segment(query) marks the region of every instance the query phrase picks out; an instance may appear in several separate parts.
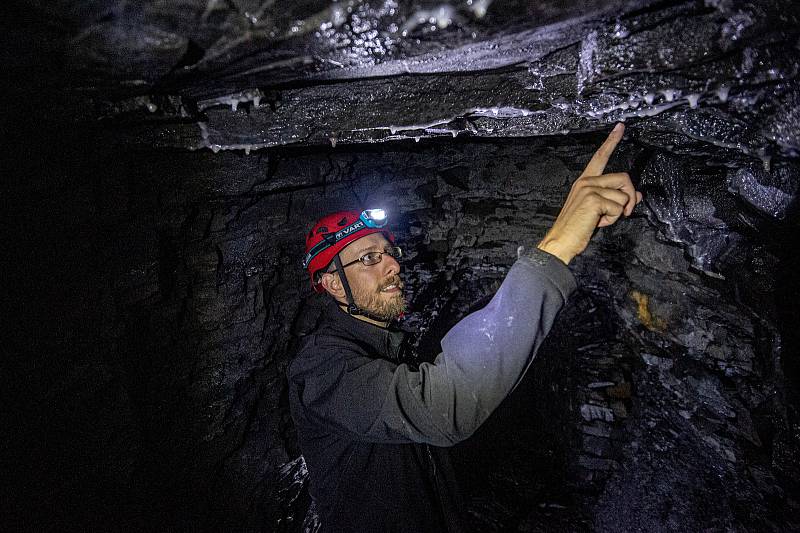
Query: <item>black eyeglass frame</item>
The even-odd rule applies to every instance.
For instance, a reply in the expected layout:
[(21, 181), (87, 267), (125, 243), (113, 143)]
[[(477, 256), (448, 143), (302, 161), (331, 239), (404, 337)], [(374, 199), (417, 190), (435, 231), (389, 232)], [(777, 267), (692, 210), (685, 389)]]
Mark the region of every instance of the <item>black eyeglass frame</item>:
[[(381, 252), (370, 251), (366, 253), (357, 259), (342, 265), (341, 268), (345, 268), (359, 262), (366, 266), (373, 266), (379, 264), (382, 260), (382, 256), (385, 254), (396, 259), (402, 258), (402, 248), (398, 246), (391, 246)], [(378, 254), (378, 259), (373, 262), (366, 262), (365, 258), (373, 254)], [(326, 271), (329, 273), (337, 272), (337, 269)]]

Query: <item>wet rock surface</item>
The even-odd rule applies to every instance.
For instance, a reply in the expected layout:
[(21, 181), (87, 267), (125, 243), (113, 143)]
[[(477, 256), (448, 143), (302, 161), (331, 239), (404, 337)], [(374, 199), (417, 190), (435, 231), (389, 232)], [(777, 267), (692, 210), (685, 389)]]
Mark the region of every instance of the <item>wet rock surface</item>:
[(596, 2), (579, 10), (563, 3), (467, 2), (417, 4), (303, 1), (281, 9), (264, 2), (187, 2), (53, 2), (11, 6), (19, 21), (5, 36), (36, 35), (31, 48), (5, 47), (14, 93), (35, 108), (17, 107), (8, 116), (15, 221), (10, 227), (21, 239), (8, 282), (20, 326), (11, 332), (8, 386), (14, 442), (4, 460), (17, 468), (9, 527), (121, 531), (159, 529), (302, 531), (307, 509), (303, 466), (286, 403), (284, 371), (299, 337), (313, 325), (318, 306), (299, 267), (303, 235), (314, 217), (338, 209), (377, 204), (387, 208), (408, 255), (404, 264), (416, 356), (431, 357), (449, 326), (492, 295), (522, 246), (534, 246), (552, 223), (568, 190), (611, 124), (622, 119), (629, 127), (609, 170), (629, 170), (646, 198), (631, 218), (598, 232), (587, 252), (572, 265), (580, 285), (523, 383), (472, 440), (453, 450), (478, 531), (784, 531), (800, 528), (800, 458), (797, 214), (799, 174), (798, 9), (792, 2)]

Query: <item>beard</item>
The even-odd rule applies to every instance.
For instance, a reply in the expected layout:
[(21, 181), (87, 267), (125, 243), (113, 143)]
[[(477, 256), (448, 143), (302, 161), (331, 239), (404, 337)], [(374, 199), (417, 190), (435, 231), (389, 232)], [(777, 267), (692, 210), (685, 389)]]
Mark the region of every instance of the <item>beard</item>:
[[(403, 283), (400, 276), (396, 275), (391, 278), (384, 281), (375, 289), (370, 289), (359, 287), (353, 287), (353, 297), (355, 302), (358, 307), (376, 318), (384, 321), (388, 321), (396, 319), (402, 315), (406, 310), (407, 305), (402, 291), (403, 287)], [(382, 293), (381, 291), (390, 285), (394, 285), (401, 290), (396, 293)]]

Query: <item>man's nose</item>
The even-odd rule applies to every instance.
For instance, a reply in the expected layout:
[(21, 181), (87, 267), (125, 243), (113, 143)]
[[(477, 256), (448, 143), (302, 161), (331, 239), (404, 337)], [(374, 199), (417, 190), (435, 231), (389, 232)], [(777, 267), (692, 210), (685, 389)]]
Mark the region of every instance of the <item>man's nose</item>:
[(387, 276), (392, 275), (399, 274), (401, 268), (399, 262), (393, 257), (388, 254), (383, 254), (382, 259), (382, 263), (385, 263), (384, 268), (384, 275)]

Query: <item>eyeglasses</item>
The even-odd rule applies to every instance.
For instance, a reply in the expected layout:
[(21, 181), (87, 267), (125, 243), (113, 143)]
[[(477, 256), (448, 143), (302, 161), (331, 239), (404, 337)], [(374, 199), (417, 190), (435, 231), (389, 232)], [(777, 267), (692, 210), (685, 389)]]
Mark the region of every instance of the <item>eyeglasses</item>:
[[(395, 246), (386, 248), (383, 252), (368, 252), (357, 259), (341, 266), (344, 268), (359, 262), (366, 266), (371, 266), (380, 263), (384, 254), (388, 255), (393, 258), (398, 259), (402, 257), (402, 248)], [(328, 272), (335, 272), (335, 269)]]

